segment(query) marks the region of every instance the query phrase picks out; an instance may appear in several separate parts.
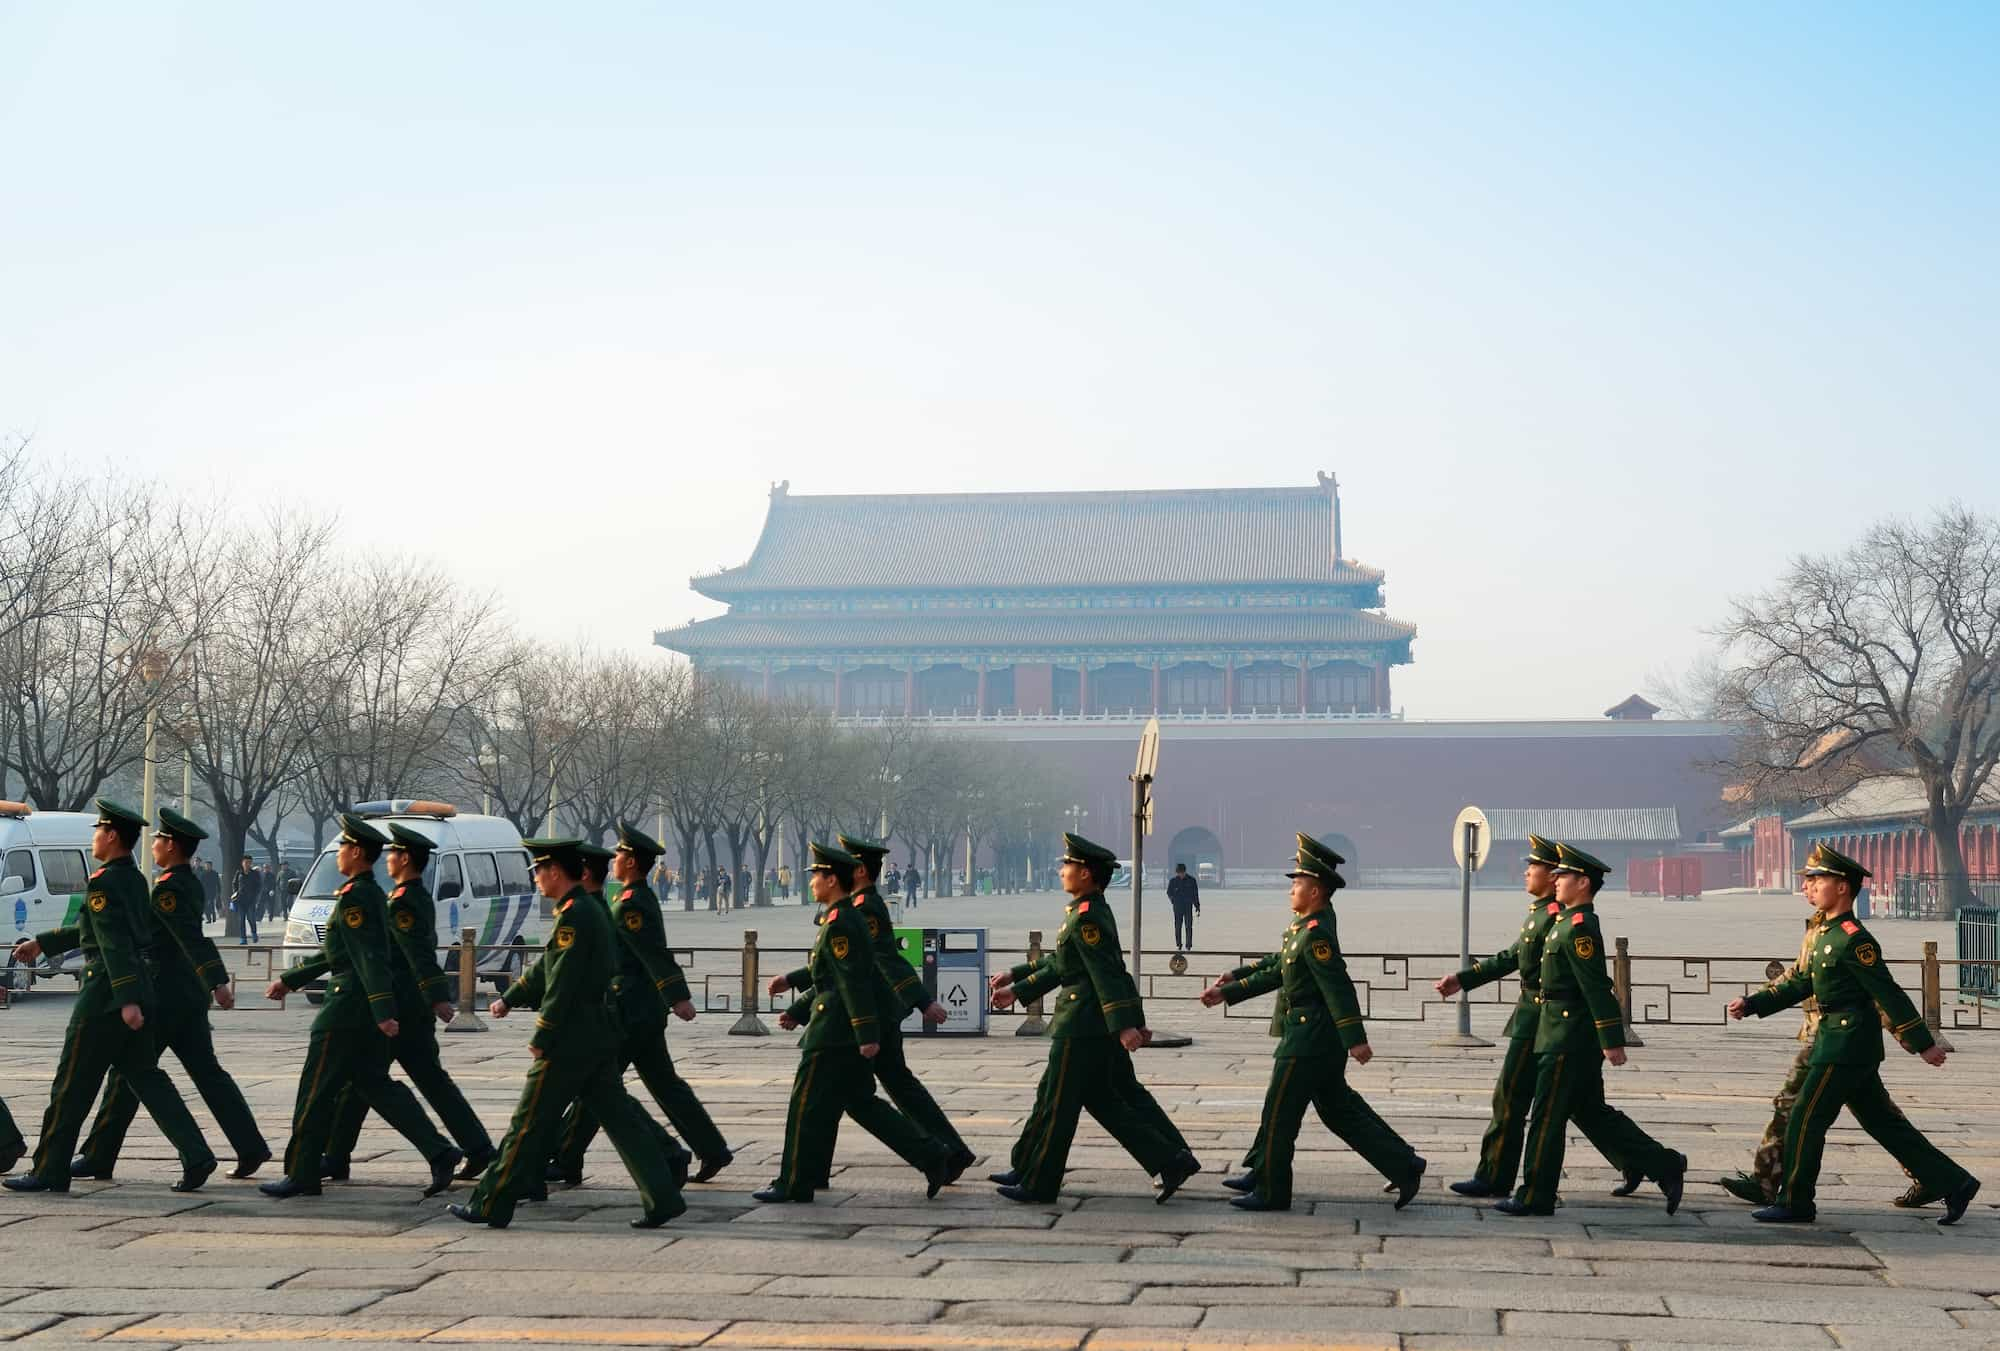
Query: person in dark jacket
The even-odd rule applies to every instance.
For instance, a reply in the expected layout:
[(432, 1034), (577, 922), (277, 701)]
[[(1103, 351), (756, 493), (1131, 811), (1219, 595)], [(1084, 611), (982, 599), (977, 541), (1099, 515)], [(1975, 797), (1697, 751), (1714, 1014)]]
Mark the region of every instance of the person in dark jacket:
[(239, 946), (258, 940), (257, 930), (261, 904), (263, 876), (255, 867), (251, 856), (246, 854), (241, 859), (238, 872), (235, 877), (230, 899), (230, 909), (239, 916)]
[(1175, 936), (1176, 952), (1183, 952), (1193, 947), (1194, 918), (1200, 911), (1198, 884), (1195, 878), (1189, 874), (1184, 863), (1175, 864), (1175, 875), (1167, 882), (1166, 893), (1172, 909)]

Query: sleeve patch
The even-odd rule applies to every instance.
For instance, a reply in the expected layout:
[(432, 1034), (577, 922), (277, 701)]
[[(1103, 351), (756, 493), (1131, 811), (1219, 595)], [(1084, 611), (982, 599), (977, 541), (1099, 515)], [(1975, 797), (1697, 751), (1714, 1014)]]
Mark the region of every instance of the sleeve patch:
[(343, 922), (349, 929), (358, 929), (365, 923), (365, 916), (359, 908), (349, 907), (343, 911)]
[(89, 908), (94, 914), (103, 912), (107, 904), (107, 897), (102, 893), (91, 893), (88, 899)]
[(399, 931), (408, 932), (414, 928), (414, 914), (408, 910), (399, 910), (395, 917), (395, 924)]
[(1860, 943), (1854, 950), (1855, 958), (1864, 966), (1874, 966), (1879, 958), (1879, 953), (1874, 943)]
[(1332, 955), (1332, 948), (1330, 943), (1322, 938), (1314, 941), (1312, 945), (1312, 953), (1315, 959), (1321, 962), (1329, 961)]
[(174, 914), (177, 908), (177, 898), (170, 893), (160, 897), (156, 904), (158, 909), (164, 914)]
[(1085, 922), (1079, 925), (1079, 933), (1085, 943), (1093, 947), (1098, 945), (1101, 941), (1102, 936), (1100, 928), (1094, 923)]
[(834, 959), (843, 960), (847, 957), (849, 950), (849, 943), (846, 935), (836, 934), (831, 937), (830, 946)]
[(568, 949), (575, 940), (575, 931), (570, 925), (561, 925), (554, 931), (553, 940), (558, 949)]
[(629, 910), (624, 914), (623, 925), (628, 931), (636, 933), (644, 928), (644, 916), (639, 911)]
[(1594, 940), (1589, 935), (1580, 935), (1576, 937), (1574, 945), (1577, 956), (1587, 960), (1593, 957), (1595, 952)]

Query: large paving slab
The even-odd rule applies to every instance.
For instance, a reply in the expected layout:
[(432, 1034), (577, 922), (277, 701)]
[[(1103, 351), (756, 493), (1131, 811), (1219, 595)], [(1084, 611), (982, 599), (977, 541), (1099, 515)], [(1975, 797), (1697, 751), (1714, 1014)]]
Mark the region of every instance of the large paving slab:
[[(926, 1202), (921, 1179), (861, 1130), (844, 1129), (832, 1187), (814, 1206), (758, 1206), (747, 1195), (775, 1171), (795, 1051), (789, 1037), (732, 1038), (719, 1012), (672, 1030), (676, 1059), (737, 1149), (737, 1162), (714, 1183), (690, 1189), (690, 1215), (661, 1231), (630, 1231), (638, 1205), (614, 1153), (600, 1139), (583, 1186), (521, 1208), (508, 1231), (463, 1227), (418, 1194), (426, 1172), (414, 1150), (371, 1118), (356, 1155), (355, 1181), (316, 1200), (268, 1201), (250, 1183), (215, 1179), (198, 1195), (172, 1194), (173, 1153), (142, 1115), (113, 1182), (79, 1182), (67, 1198), (0, 1194), (0, 1339), (28, 1346), (479, 1345), (1123, 1351), (1313, 1347), (1613, 1351), (1720, 1346), (1955, 1349), (2000, 1341), (2000, 1035), (1963, 1032), (1944, 1072), (1897, 1055), (1884, 1077), (1910, 1118), (1993, 1186), (1957, 1230), (1888, 1205), (1906, 1180), (1845, 1118), (1828, 1139), (1820, 1225), (1768, 1231), (1712, 1182), (1747, 1162), (1794, 1047), (1790, 1020), (1752, 1027), (1648, 1026), (1629, 1066), (1606, 1074), (1611, 1100), (1693, 1161), (1686, 1203), (1670, 1218), (1651, 1186), (1625, 1201), (1607, 1195), (1619, 1176), (1580, 1139), (1570, 1144), (1562, 1210), (1550, 1220), (1508, 1220), (1446, 1189), (1473, 1166), (1499, 1052), (1433, 1047), (1441, 1023), (1374, 1021), (1375, 1058), (1351, 1082), (1432, 1163), (1417, 1205), (1394, 1212), (1369, 1169), (1312, 1122), (1302, 1134), (1295, 1211), (1259, 1217), (1230, 1209), (1219, 1185), (1255, 1132), (1270, 1058), (1262, 1020), (1158, 1000), (1154, 1021), (1196, 1034), (1192, 1047), (1144, 1052), (1139, 1067), (1206, 1167), (1166, 1206), (1123, 1152), (1086, 1118), (1063, 1197), (1048, 1206), (1014, 1206), (993, 1196), (982, 1175), (999, 1167), (1032, 1098), (1047, 1044), (1010, 1035), (914, 1041), (910, 1059), (983, 1159), (961, 1184)], [(214, 1015), (219, 1047), (276, 1147), (281, 1147), (312, 1010), (299, 1004)], [(73, 996), (42, 988), (0, 1014), (0, 1092), (33, 1131)], [(444, 1040), (446, 1063), (493, 1130), (503, 1126), (522, 1080), (527, 1020)], [(1251, 951), (1268, 920), (1223, 895), (1205, 901), (1204, 928)], [(797, 911), (757, 917), (771, 951), (809, 931)], [(720, 922), (671, 912), (678, 942), (714, 942)], [(1769, 903), (1740, 924), (1796, 922)], [(1499, 1019), (1482, 1006), (1474, 1027), (1492, 1037)], [(920, 918), (957, 922), (944, 902)]]

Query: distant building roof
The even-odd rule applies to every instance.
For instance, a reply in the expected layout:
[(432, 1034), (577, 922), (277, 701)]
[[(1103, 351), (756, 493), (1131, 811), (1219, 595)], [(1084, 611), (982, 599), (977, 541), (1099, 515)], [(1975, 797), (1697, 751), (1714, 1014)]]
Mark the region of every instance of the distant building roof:
[(656, 634), (658, 644), (692, 655), (779, 652), (847, 652), (918, 649), (932, 652), (1022, 650), (1040, 646), (1094, 649), (1221, 645), (1299, 647), (1408, 642), (1415, 634), (1415, 626), (1368, 612), (1322, 608), (1256, 609), (1218, 607), (1212, 610), (985, 610), (966, 612), (908, 611), (826, 614), (734, 612)]
[(1605, 711), (1604, 717), (1622, 720), (1649, 720), (1661, 711), (1659, 707), (1635, 693)]
[[(1878, 821), (1908, 820), (1921, 821), (1928, 811), (1928, 803), (1920, 779), (1912, 775), (1891, 775), (1867, 780), (1848, 790), (1822, 808), (1787, 821), (1788, 829), (1804, 829)], [(1988, 811), (2000, 809), (2000, 783), (1990, 779), (1975, 801), (1975, 810)]]
[(1677, 842), (1682, 838), (1677, 810), (1672, 807), (1647, 808), (1515, 809), (1488, 810), (1486, 815), (1495, 840), (1524, 841), (1530, 833), (1579, 844), (1590, 842)]
[(1336, 500), (1329, 481), (1317, 487), (1041, 493), (798, 495), (775, 489), (763, 531), (747, 564), (693, 579), (694, 589), (719, 600), (761, 591), (1038, 588), (1260, 584), (1380, 584), (1382, 571), (1336, 558)]

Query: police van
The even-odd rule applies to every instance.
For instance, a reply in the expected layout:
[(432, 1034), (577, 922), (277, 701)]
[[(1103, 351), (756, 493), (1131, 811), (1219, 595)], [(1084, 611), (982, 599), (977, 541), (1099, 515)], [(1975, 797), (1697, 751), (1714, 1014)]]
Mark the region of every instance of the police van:
[(17, 967), (10, 948), (24, 938), (74, 924), (84, 899), (89, 875), (97, 866), (90, 854), (97, 814), (76, 812), (38, 812), (23, 802), (0, 802), (0, 913), (10, 916), (11, 925), (0, 983), (13, 990), (28, 989), (36, 976), (47, 977), (64, 972), (81, 980), (83, 960), (80, 950), (43, 960), (43, 966)]
[[(502, 817), (460, 814), (449, 804), (419, 800), (391, 800), (356, 804), (351, 810), (383, 830), (392, 821), (437, 843), (422, 879), (435, 901), (437, 947), (451, 950), (440, 962), (455, 976), (460, 930), (475, 928), (479, 974), (497, 988), (504, 988), (533, 961), (544, 943), (553, 906), (540, 897), (532, 881), (528, 854), (514, 825)], [(337, 892), (345, 881), (336, 864), (337, 842), (328, 844), (311, 865), (291, 903), (283, 941), (289, 946), (316, 947), (323, 942)], [(383, 860), (378, 859), (373, 874), (386, 893), (394, 889)], [(313, 954), (294, 951), (287, 966), (302, 965)], [(307, 988), (318, 992), (322, 982)]]

